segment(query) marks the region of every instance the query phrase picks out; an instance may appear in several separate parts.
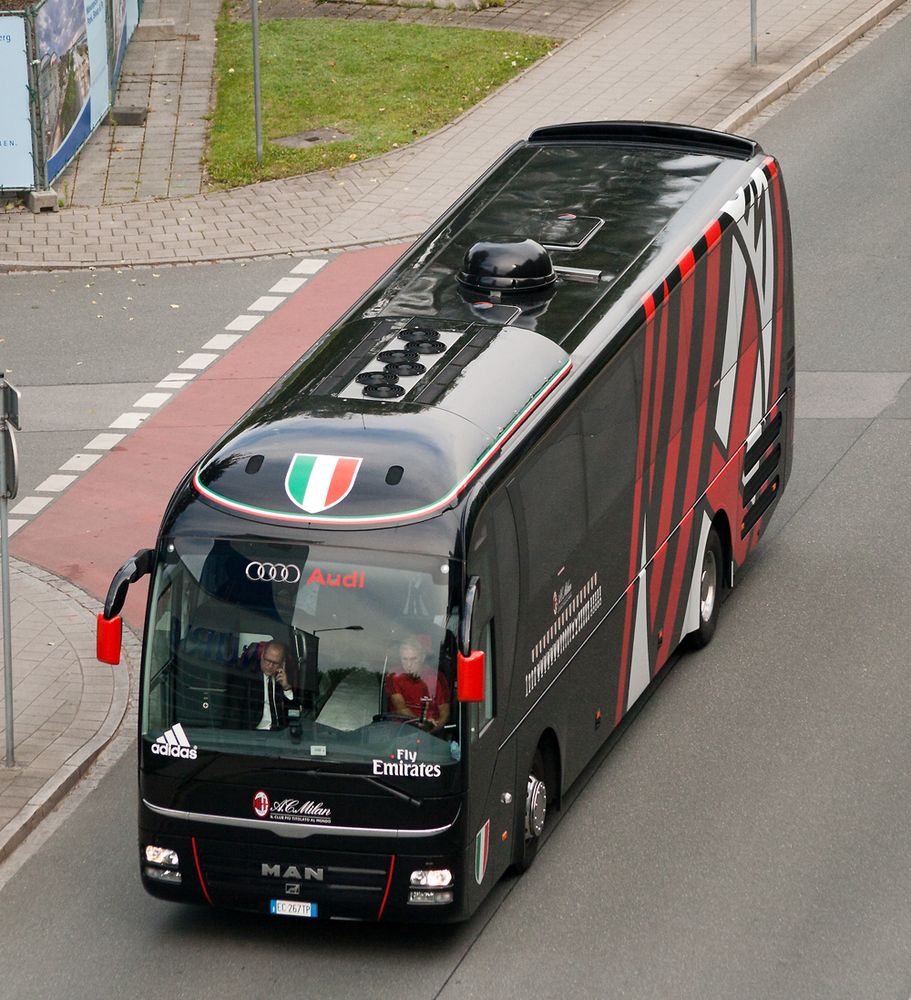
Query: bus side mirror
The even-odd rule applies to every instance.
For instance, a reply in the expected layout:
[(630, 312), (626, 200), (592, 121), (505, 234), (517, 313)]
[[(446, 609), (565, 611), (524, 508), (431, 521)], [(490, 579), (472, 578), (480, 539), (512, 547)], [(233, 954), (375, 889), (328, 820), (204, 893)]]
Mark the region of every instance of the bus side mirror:
[(471, 653), (470, 641), (472, 618), (476, 601), (478, 597), (480, 580), (478, 576), (474, 575), (469, 578), (462, 610), (459, 634), (459, 651), (467, 656)]
[(97, 617), (96, 644), (96, 657), (100, 662), (116, 665), (120, 664), (122, 640), (122, 619), (119, 615), (107, 620), (100, 612)]
[(139, 551), (131, 558), (125, 562), (115, 575), (109, 587), (104, 606), (104, 618), (110, 620), (118, 615), (124, 604), (130, 584), (135, 583), (145, 575), (151, 572), (154, 556), (153, 549), (144, 549)]
[(122, 619), (119, 614), (124, 604), (130, 584), (137, 582), (141, 577), (151, 572), (154, 556), (153, 549), (144, 549), (139, 551), (121, 567), (115, 575), (108, 590), (103, 612), (97, 616), (96, 637), (96, 657), (99, 661), (113, 665), (120, 664), (122, 641)]
[(483, 650), (475, 650), (466, 655), (459, 652), (457, 658), (457, 678), (458, 698), (459, 702), (483, 702), (485, 695), (485, 654)]

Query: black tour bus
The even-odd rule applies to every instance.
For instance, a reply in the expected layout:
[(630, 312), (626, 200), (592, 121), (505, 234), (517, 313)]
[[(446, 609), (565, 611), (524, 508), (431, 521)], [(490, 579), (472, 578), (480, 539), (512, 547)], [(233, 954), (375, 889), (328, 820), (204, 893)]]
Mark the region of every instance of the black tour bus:
[(115, 576), (99, 625), (99, 655), (111, 663), (119, 658), (119, 611), (130, 583), (151, 572), (141, 675), (139, 770), (139, 862), (143, 885), (156, 897), (321, 919), (448, 921), (468, 918), (503, 873), (527, 867), (565, 792), (683, 641), (698, 648), (712, 637), (722, 597), (755, 546), (788, 479), (792, 455), (795, 372), (790, 238), (786, 199), (778, 164), (754, 142), (722, 133), (663, 124), (594, 122), (541, 128), (509, 150), (186, 475), (170, 502), (155, 547), (136, 554)]

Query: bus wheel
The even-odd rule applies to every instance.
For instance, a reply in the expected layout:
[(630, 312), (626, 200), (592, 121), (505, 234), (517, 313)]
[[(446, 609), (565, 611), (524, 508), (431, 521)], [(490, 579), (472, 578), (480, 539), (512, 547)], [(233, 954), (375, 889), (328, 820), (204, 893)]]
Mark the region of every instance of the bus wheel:
[(710, 531), (706, 544), (700, 575), (699, 610), (699, 627), (687, 636), (687, 645), (692, 649), (701, 649), (711, 641), (716, 627), (720, 609), (723, 583), (723, 554), (721, 542), (714, 526)]
[(520, 874), (530, 867), (535, 858), (546, 821), (547, 813), (547, 788), (545, 778), (547, 773), (542, 752), (539, 747), (535, 753), (527, 779), (525, 804), (521, 829), (524, 835), (520, 855), (511, 868), (516, 874)]

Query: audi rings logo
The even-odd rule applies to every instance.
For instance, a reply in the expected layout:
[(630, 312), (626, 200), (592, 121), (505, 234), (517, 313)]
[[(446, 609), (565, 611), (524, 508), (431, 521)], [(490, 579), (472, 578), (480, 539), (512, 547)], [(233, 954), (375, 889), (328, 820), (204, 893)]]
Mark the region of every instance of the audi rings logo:
[(301, 579), (301, 571), (299, 567), (293, 564), (287, 564), (263, 562), (250, 562), (246, 568), (245, 574), (248, 579), (255, 581), (297, 584)]

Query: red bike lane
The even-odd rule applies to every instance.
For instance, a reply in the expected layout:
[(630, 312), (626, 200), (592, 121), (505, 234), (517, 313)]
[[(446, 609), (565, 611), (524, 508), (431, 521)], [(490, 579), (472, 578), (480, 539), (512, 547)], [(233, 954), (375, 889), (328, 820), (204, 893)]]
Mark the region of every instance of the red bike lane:
[[(406, 246), (398, 245), (345, 253), (328, 264), (232, 349), (178, 393), (86, 473), (42, 513), (18, 531), (9, 544), (15, 558), (43, 567), (103, 601), (115, 570), (136, 550), (153, 545), (167, 502), (182, 476), (209, 448), (401, 255)], [(134, 630), (142, 628), (146, 593), (146, 582), (132, 588), (123, 615)]]

